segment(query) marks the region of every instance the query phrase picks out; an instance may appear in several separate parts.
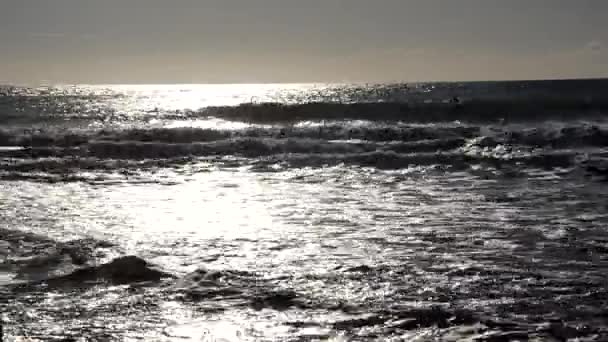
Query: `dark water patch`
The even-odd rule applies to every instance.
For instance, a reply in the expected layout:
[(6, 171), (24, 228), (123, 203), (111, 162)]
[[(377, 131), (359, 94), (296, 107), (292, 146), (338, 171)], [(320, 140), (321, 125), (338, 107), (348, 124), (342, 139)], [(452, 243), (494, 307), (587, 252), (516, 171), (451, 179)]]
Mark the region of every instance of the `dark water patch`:
[(280, 290), (282, 291), (278, 291), (267, 293), (263, 293), (259, 292), (255, 294), (255, 296), (251, 301), (251, 307), (256, 310), (261, 310), (265, 308), (270, 308), (274, 310), (283, 311), (293, 307), (305, 308), (306, 306), (302, 304), (299, 300), (299, 296), (294, 292), (285, 290)]
[(594, 176), (599, 177), (603, 181), (608, 181), (608, 158), (604, 157), (605, 158), (593, 158), (583, 161), (582, 166), (588, 174), (590, 176)]
[(277, 279), (267, 279), (259, 275), (251, 273), (231, 270), (213, 271), (205, 269), (200, 269), (176, 281), (169, 289), (174, 292), (180, 294), (180, 298), (188, 302), (197, 302), (222, 301), (229, 300), (236, 301), (239, 305), (249, 307), (255, 310), (269, 309), (283, 311), (294, 308), (304, 309), (311, 308), (311, 299), (290, 289), (278, 287), (276, 283)]
[(88, 238), (67, 241), (63, 242), (53, 240), (41, 235), (14, 230), (0, 229), (0, 240), (6, 247), (5, 253), (8, 261), (5, 261), (6, 266), (22, 272), (26, 272), (28, 268), (44, 267), (46, 263), (58, 263), (65, 257), (69, 258), (70, 262), (77, 266), (89, 265), (102, 258), (105, 257), (105, 251), (117, 247), (113, 244), (105, 241)]
[(202, 268), (177, 280), (171, 287), (172, 290), (184, 294), (184, 298), (188, 300), (195, 301), (210, 299), (220, 299), (225, 297), (240, 296), (257, 283), (257, 277), (253, 274), (245, 272), (227, 270), (217, 271)]
[[(26, 177), (29, 172), (32, 177), (40, 176), (35, 172), (41, 172), (53, 175), (60, 175), (69, 179), (69, 177), (77, 177), (84, 172), (91, 171), (102, 171), (112, 173), (121, 173), (127, 176), (132, 172), (147, 170), (152, 170), (156, 168), (169, 167), (191, 163), (196, 160), (190, 157), (185, 157), (159, 160), (155, 159), (129, 160), (86, 158), (45, 158), (29, 160), (13, 160), (6, 162), (0, 164), (0, 169), (9, 173), (6, 177), (19, 177), (19, 173), (24, 174)], [(221, 159), (218, 164), (223, 165)], [(57, 182), (63, 179), (58, 177)]]
[(54, 240), (44, 236), (33, 233), (17, 230), (13, 230), (2, 228), (0, 228), (0, 239), (9, 243), (14, 244), (23, 243), (23, 242), (46, 246), (55, 243)]
[(21, 172), (6, 172), (4, 173), (0, 173), (0, 179), (7, 181), (30, 181), (34, 182), (54, 184), (58, 183), (81, 182), (89, 182), (102, 181), (105, 179), (102, 177), (96, 177), (92, 179), (88, 177), (83, 177), (75, 175), (65, 174), (58, 175), (50, 174), (29, 174)]
[(436, 327), (442, 329), (458, 325), (469, 325), (478, 322), (478, 319), (474, 317), (473, 313), (462, 310), (447, 310), (437, 306), (427, 308), (413, 308), (408, 310), (392, 311), (384, 311), (373, 314), (368, 314), (363, 317), (356, 318), (335, 322), (332, 326), (338, 330), (352, 331), (366, 327), (381, 327), (384, 333), (393, 333), (404, 330), (413, 330), (430, 327)]

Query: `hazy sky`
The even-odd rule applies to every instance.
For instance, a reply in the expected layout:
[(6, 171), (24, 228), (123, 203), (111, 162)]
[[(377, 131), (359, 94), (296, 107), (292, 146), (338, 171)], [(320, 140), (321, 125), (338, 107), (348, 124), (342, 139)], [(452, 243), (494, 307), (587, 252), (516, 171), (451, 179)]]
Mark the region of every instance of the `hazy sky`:
[(608, 77), (608, 0), (0, 0), (0, 83), (23, 83), (53, 82), (74, 83), (187, 83), (369, 81), (464, 80)]

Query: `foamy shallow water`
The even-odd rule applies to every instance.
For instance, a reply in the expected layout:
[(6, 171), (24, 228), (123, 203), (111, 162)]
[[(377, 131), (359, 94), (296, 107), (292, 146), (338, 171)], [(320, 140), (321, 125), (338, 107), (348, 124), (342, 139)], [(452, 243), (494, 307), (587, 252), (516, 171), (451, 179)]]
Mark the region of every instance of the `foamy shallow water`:
[[(179, 278), (151, 286), (124, 285), (107, 287), (38, 289), (25, 296), (16, 294), (3, 309), (21, 323), (12, 328), (43, 335), (58, 329), (57, 336), (82, 334), (94, 338), (118, 336), (146, 339), (187, 340), (207, 334), (239, 333), (225, 340), (270, 340), (274, 338), (294, 340), (341, 338), (359, 340), (453, 334), (454, 327), (481, 324), (478, 335), (496, 336), (514, 330), (549, 337), (556, 321), (563, 322), (572, 334), (606, 336), (603, 323), (608, 243), (605, 186), (549, 176), (546, 172), (524, 179), (490, 179), (465, 173), (445, 175), (406, 170), (396, 172), (335, 167), (272, 173), (253, 173), (240, 169), (194, 173), (179, 169), (173, 176), (177, 184), (36, 184), (28, 182), (4, 182), (1, 203), (12, 214), (3, 216), (2, 226), (63, 241), (92, 237), (114, 244), (118, 254), (138, 256)], [(206, 280), (205, 272), (217, 272)], [(78, 319), (83, 309), (90, 313)]]

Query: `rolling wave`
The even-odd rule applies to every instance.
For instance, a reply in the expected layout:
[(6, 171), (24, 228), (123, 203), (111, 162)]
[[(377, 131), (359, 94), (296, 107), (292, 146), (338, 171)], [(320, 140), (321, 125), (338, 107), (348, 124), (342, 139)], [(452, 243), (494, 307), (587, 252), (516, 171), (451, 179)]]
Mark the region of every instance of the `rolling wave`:
[(161, 128), (143, 128), (88, 130), (44, 129), (39, 130), (23, 129), (0, 129), (0, 146), (45, 147), (77, 147), (101, 141), (118, 143), (127, 142), (183, 144), (239, 139), (307, 139), (324, 141), (347, 140), (358, 140), (370, 142), (414, 142), (423, 140), (470, 139), (482, 136), (488, 136), (502, 143), (516, 145), (527, 145), (541, 147), (608, 146), (608, 127), (585, 123), (549, 124), (532, 127), (517, 125), (471, 126), (462, 125), (450, 126), (433, 125), (419, 126), (402, 124), (379, 124), (364, 122), (357, 125), (345, 123), (332, 123), (325, 125), (311, 123), (307, 125), (289, 126), (250, 127), (236, 130), (187, 127)]
[(224, 119), (251, 122), (265, 123), (280, 122), (293, 122), (305, 120), (348, 120), (399, 121), (425, 123), (430, 123), (460, 121), (474, 123), (509, 122), (533, 122), (545, 120), (569, 120), (587, 118), (603, 118), (608, 108), (608, 100), (553, 99), (549, 100), (538, 99), (518, 100), (474, 100), (466, 101), (455, 98), (438, 102), (406, 103), (394, 102), (350, 103), (345, 104), (328, 102), (324, 103), (285, 104), (278, 103), (242, 104), (237, 106), (215, 107), (210, 107), (198, 112), (199, 116), (210, 116)]
[(334, 123), (326, 125), (313, 124), (302, 126), (288, 127), (284, 126), (252, 127), (237, 130), (183, 127), (165, 128), (137, 128), (117, 130), (113, 129), (107, 129), (95, 131), (85, 130), (66, 131), (65, 129), (54, 130), (50, 129), (33, 130), (29, 129), (0, 129), (0, 146), (22, 146), (35, 147), (56, 146), (63, 147), (78, 146), (93, 141), (112, 141), (117, 142), (128, 141), (176, 143), (189, 143), (204, 142), (240, 138), (265, 138), (278, 139), (291, 138), (329, 140), (403, 141), (413, 141), (427, 139), (433, 139), (454, 138), (458, 137), (471, 138), (479, 135), (479, 128), (462, 126), (452, 127), (431, 126), (427, 127), (398, 125), (378, 125), (374, 124), (352, 125), (341, 123)]
[[(249, 166), (254, 171), (278, 171), (291, 168), (320, 167), (343, 165), (366, 167), (373, 167), (379, 169), (398, 169), (416, 166), (436, 166), (450, 170), (466, 170), (480, 164), (495, 169), (513, 169), (536, 168), (548, 169), (575, 166), (583, 154), (573, 151), (554, 151), (531, 153), (512, 153), (499, 148), (491, 151), (469, 152), (456, 151), (437, 153), (399, 153), (392, 151), (357, 152), (339, 153), (335, 152), (314, 154), (306, 153), (273, 154), (253, 159), (240, 159), (235, 160), (231, 157), (217, 157), (217, 159), (169, 158), (164, 159), (154, 158), (138, 161), (132, 160), (101, 159), (96, 157), (82, 158), (46, 158), (18, 160), (0, 164), (0, 170), (3, 178), (10, 179), (29, 178), (33, 175), (43, 180), (50, 174), (62, 176), (58, 181), (74, 181), (85, 180), (80, 175), (95, 171), (99, 171), (122, 174), (128, 176), (137, 171), (150, 170), (184, 164), (199, 160), (221, 164), (231, 167)], [(144, 152), (148, 155), (159, 155), (155, 152)]]
[(219, 118), (232, 121), (242, 121), (252, 123), (292, 123), (309, 120), (358, 120), (418, 123), (460, 122), (473, 123), (490, 123), (537, 122), (549, 120), (605, 119), (608, 111), (608, 98), (604, 92), (588, 96), (556, 93), (549, 96), (535, 96), (526, 93), (515, 96), (468, 96), (464, 92), (462, 96), (443, 94), (439, 97), (428, 95), (423, 97), (409, 96), (402, 98), (351, 99), (344, 102), (340, 99), (293, 102), (248, 102), (227, 105), (211, 105), (198, 108), (168, 107), (154, 107), (150, 104), (132, 104), (128, 101), (120, 103), (121, 98), (115, 99), (102, 96), (94, 97), (0, 97), (0, 123), (27, 121), (34, 123), (40, 120), (78, 120), (100, 122), (134, 122), (156, 120), (185, 120), (209, 118)]
[(184, 127), (108, 129), (98, 130), (40, 130), (34, 131), (0, 130), (0, 169), (3, 179), (37, 179), (45, 181), (77, 181), (90, 179), (82, 173), (95, 171), (128, 174), (133, 170), (148, 170), (204, 160), (221, 165), (230, 160), (237, 166), (250, 166), (259, 171), (274, 169), (347, 165), (394, 169), (416, 166), (438, 166), (461, 170), (480, 164), (495, 168), (531, 167), (550, 168), (574, 166), (590, 155), (601, 153), (608, 144), (608, 130), (604, 126), (585, 123), (545, 123), (536, 128), (531, 128), (526, 125), (487, 125), (483, 126), (382, 124), (367, 121), (321, 124), (310, 122), (294, 126), (251, 126), (237, 130)]

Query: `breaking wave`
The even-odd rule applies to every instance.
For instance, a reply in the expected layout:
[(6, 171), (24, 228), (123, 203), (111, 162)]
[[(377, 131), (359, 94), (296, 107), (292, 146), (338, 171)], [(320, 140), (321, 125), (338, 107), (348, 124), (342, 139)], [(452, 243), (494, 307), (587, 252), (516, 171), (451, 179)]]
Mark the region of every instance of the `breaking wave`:
[(436, 166), (463, 169), (479, 164), (497, 168), (517, 168), (534, 167), (549, 168), (574, 166), (596, 155), (603, 156), (608, 145), (608, 129), (602, 123), (576, 122), (566, 123), (546, 122), (534, 128), (524, 125), (474, 125), (452, 124), (413, 125), (400, 122), (391, 124), (366, 121), (344, 121), (327, 123), (305, 122), (292, 126), (251, 126), (240, 129), (219, 129), (188, 127), (138, 128), (87, 130), (0, 130), (0, 177), (13, 180), (26, 179), (49, 181), (91, 181), (83, 173), (94, 171), (128, 174), (132, 170), (147, 170), (192, 162), (201, 159), (220, 164), (230, 160), (233, 166), (251, 166), (255, 170), (268, 170), (271, 165), (274, 169), (331, 166), (340, 164), (392, 169), (416, 166)]
[(424, 126), (395, 123), (377, 124), (369, 122), (348, 122), (321, 124), (313, 122), (296, 126), (253, 127), (236, 130), (183, 127), (169, 128), (149, 128), (86, 130), (16, 129), (0, 129), (0, 146), (47, 147), (78, 147), (84, 145), (105, 142), (121, 143), (128, 142), (182, 144), (212, 142), (235, 139), (271, 139), (309, 139), (329, 141), (340, 140), (358, 140), (370, 142), (412, 142), (424, 140), (468, 139), (486, 135), (508, 144), (544, 147), (603, 146), (608, 145), (608, 129), (602, 125), (581, 122), (568, 124), (556, 124), (548, 123), (535, 127), (528, 127), (520, 125), (484, 126), (456, 125), (428, 125)]

